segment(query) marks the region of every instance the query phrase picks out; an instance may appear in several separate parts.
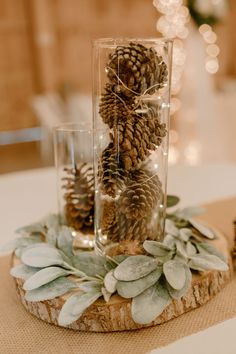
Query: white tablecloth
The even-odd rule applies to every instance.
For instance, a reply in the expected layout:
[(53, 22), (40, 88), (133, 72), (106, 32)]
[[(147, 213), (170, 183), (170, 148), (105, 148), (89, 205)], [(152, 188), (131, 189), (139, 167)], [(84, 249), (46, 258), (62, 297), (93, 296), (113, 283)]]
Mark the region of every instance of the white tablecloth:
[[(46, 168), (3, 175), (0, 176), (0, 223), (1, 227), (0, 246), (14, 238), (14, 230), (19, 227), (28, 223), (36, 221), (48, 213), (57, 211), (56, 182), (56, 174), (54, 168)], [(168, 194), (176, 194), (181, 197), (181, 202), (182, 206), (198, 204), (209, 202), (222, 198), (232, 197), (236, 195), (236, 165), (224, 164), (218, 165), (210, 165), (194, 167), (186, 166), (174, 166), (169, 169), (168, 188)], [(236, 318), (192, 336), (183, 339), (163, 349), (157, 349), (154, 353), (163, 354), (223, 354), (221, 353), (230, 354), (236, 353), (236, 348), (234, 335), (236, 326)], [(226, 344), (223, 350), (222, 343), (222, 339)], [(223, 337), (217, 334), (224, 333)]]

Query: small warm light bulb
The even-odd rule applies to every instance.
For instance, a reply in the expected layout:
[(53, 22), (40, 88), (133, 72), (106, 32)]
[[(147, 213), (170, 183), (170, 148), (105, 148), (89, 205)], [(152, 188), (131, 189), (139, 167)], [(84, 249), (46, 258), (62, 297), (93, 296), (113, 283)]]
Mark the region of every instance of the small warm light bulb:
[(206, 70), (211, 74), (215, 74), (219, 69), (219, 63), (217, 58), (207, 58), (207, 60), (205, 66)]
[(207, 25), (208, 24), (204, 24), (199, 27), (199, 32), (203, 35), (205, 32), (210, 31), (211, 31), (211, 26)]
[(211, 30), (207, 31), (203, 34), (203, 36), (204, 40), (208, 43), (215, 43), (217, 39), (217, 37), (216, 33)]
[(216, 57), (218, 56), (220, 52), (220, 48), (215, 44), (211, 44), (207, 46), (206, 51), (208, 55), (212, 57)]

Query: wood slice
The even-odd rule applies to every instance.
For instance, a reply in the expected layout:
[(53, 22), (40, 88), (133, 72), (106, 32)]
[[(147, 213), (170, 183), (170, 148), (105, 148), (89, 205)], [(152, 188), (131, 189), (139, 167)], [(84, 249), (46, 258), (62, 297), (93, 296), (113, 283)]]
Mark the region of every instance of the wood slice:
[[(232, 264), (227, 242), (222, 233), (215, 230), (219, 239), (210, 242), (221, 251), (227, 258), (230, 266), (228, 271), (210, 271), (197, 275), (193, 275), (192, 285), (184, 296), (180, 299), (172, 301), (159, 317), (154, 321), (147, 325), (141, 325), (134, 322), (131, 316), (131, 300), (122, 298), (117, 295), (112, 296), (108, 304), (103, 299), (99, 299), (85, 311), (81, 318), (68, 327), (75, 330), (99, 332), (105, 332), (131, 330), (138, 329), (164, 323), (204, 304), (212, 298), (230, 281), (232, 272)], [(32, 302), (26, 301), (24, 297), (23, 282), (21, 279), (15, 279), (17, 292), (22, 303), (29, 312), (42, 320), (51, 324), (58, 325), (58, 316), (61, 308), (65, 301), (70, 295), (70, 293), (52, 300), (37, 302)], [(12, 266), (19, 264), (20, 260), (13, 256)]]

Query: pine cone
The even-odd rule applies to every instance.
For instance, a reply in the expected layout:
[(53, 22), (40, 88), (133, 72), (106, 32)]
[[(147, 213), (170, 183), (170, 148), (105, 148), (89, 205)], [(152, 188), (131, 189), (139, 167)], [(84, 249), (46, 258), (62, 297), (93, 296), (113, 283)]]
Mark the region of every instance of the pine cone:
[(64, 169), (68, 176), (61, 179), (66, 182), (63, 187), (66, 191), (64, 198), (66, 202), (65, 207), (65, 215), (68, 225), (74, 227), (77, 231), (85, 227), (93, 227), (94, 221), (94, 177), (93, 172), (93, 168), (84, 163), (80, 168), (76, 167), (71, 169), (67, 168)]
[(110, 55), (107, 67), (108, 71), (108, 77), (114, 86), (114, 91), (119, 94), (121, 93), (128, 97), (133, 95), (142, 94), (146, 91), (151, 94), (156, 90), (163, 87), (167, 80), (168, 70), (167, 72), (167, 67), (161, 56), (158, 56), (154, 48), (147, 48), (140, 44), (131, 43), (127, 46), (117, 46), (116, 50)]
[(158, 202), (162, 197), (162, 188), (161, 183), (157, 175), (153, 175), (152, 173), (144, 169), (140, 169), (133, 172), (129, 179), (126, 189), (122, 192), (119, 201), (119, 207), (121, 212), (126, 215), (127, 219), (138, 219), (143, 218), (152, 213), (156, 206)]
[(102, 214), (101, 221), (101, 227), (102, 231), (106, 232), (111, 227), (116, 223), (116, 203), (114, 200), (110, 201), (105, 200), (103, 204)]
[(102, 189), (104, 193), (110, 196), (115, 197), (119, 192), (119, 190), (122, 190), (124, 186), (124, 182), (127, 176), (127, 172), (125, 168), (124, 169), (124, 164), (120, 154), (115, 150), (113, 143), (110, 143), (105, 149), (102, 154), (100, 162), (98, 174)]
[(138, 240), (141, 244), (147, 239), (157, 239), (156, 233), (151, 224), (151, 219), (152, 215), (147, 216), (138, 220), (132, 220), (126, 218), (125, 214), (119, 213), (118, 215), (117, 208), (113, 209), (114, 203), (112, 200), (111, 202), (107, 202), (107, 210), (110, 209), (109, 213), (103, 212), (102, 216), (101, 225), (102, 233), (107, 235), (108, 240), (113, 242), (130, 241)]
[(102, 95), (99, 106), (99, 113), (103, 120), (103, 122), (109, 126), (109, 128), (113, 128), (115, 122), (124, 121), (126, 121), (128, 118), (132, 113), (134, 104), (133, 100), (128, 99), (118, 95), (112, 91), (110, 85), (107, 85), (106, 88), (105, 93)]
[(114, 127), (114, 133), (113, 137), (114, 141), (114, 146), (119, 145), (120, 151), (123, 161), (124, 166), (127, 171), (131, 170), (131, 168), (135, 168), (150, 155), (150, 150), (156, 150), (157, 146), (161, 144), (163, 138), (166, 134), (166, 124), (160, 124), (158, 117), (151, 118), (153, 117), (139, 116), (134, 114), (130, 118), (125, 121), (119, 121)]

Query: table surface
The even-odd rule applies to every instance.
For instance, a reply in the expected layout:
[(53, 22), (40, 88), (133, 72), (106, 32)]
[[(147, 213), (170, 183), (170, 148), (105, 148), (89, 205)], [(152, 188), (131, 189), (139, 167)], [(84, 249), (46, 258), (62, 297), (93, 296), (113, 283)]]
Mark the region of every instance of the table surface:
[[(8, 174), (0, 175), (0, 221), (1, 227), (0, 246), (13, 239), (15, 229), (28, 223), (36, 221), (48, 213), (57, 211), (57, 206), (56, 173), (54, 168), (39, 169)], [(218, 199), (231, 197), (236, 195), (236, 165), (230, 164), (213, 164), (215, 165), (190, 166), (174, 166), (169, 168), (168, 187), (168, 193), (178, 195), (181, 199), (181, 206), (201, 204), (214, 201)], [(152, 352), (160, 354), (184, 353), (201, 354), (222, 354), (223, 351), (221, 345), (222, 337), (218, 335), (220, 327), (225, 333), (227, 328), (227, 350), (227, 354), (235, 353), (235, 348), (234, 333), (236, 326), (236, 318), (213, 327), (194, 335), (180, 340), (163, 349), (158, 349)], [(194, 352), (194, 348), (193, 343), (198, 343), (198, 351)], [(203, 351), (207, 344), (209, 344), (209, 350)], [(204, 348), (200, 349), (202, 341), (204, 341)], [(226, 341), (226, 333), (224, 339)]]

